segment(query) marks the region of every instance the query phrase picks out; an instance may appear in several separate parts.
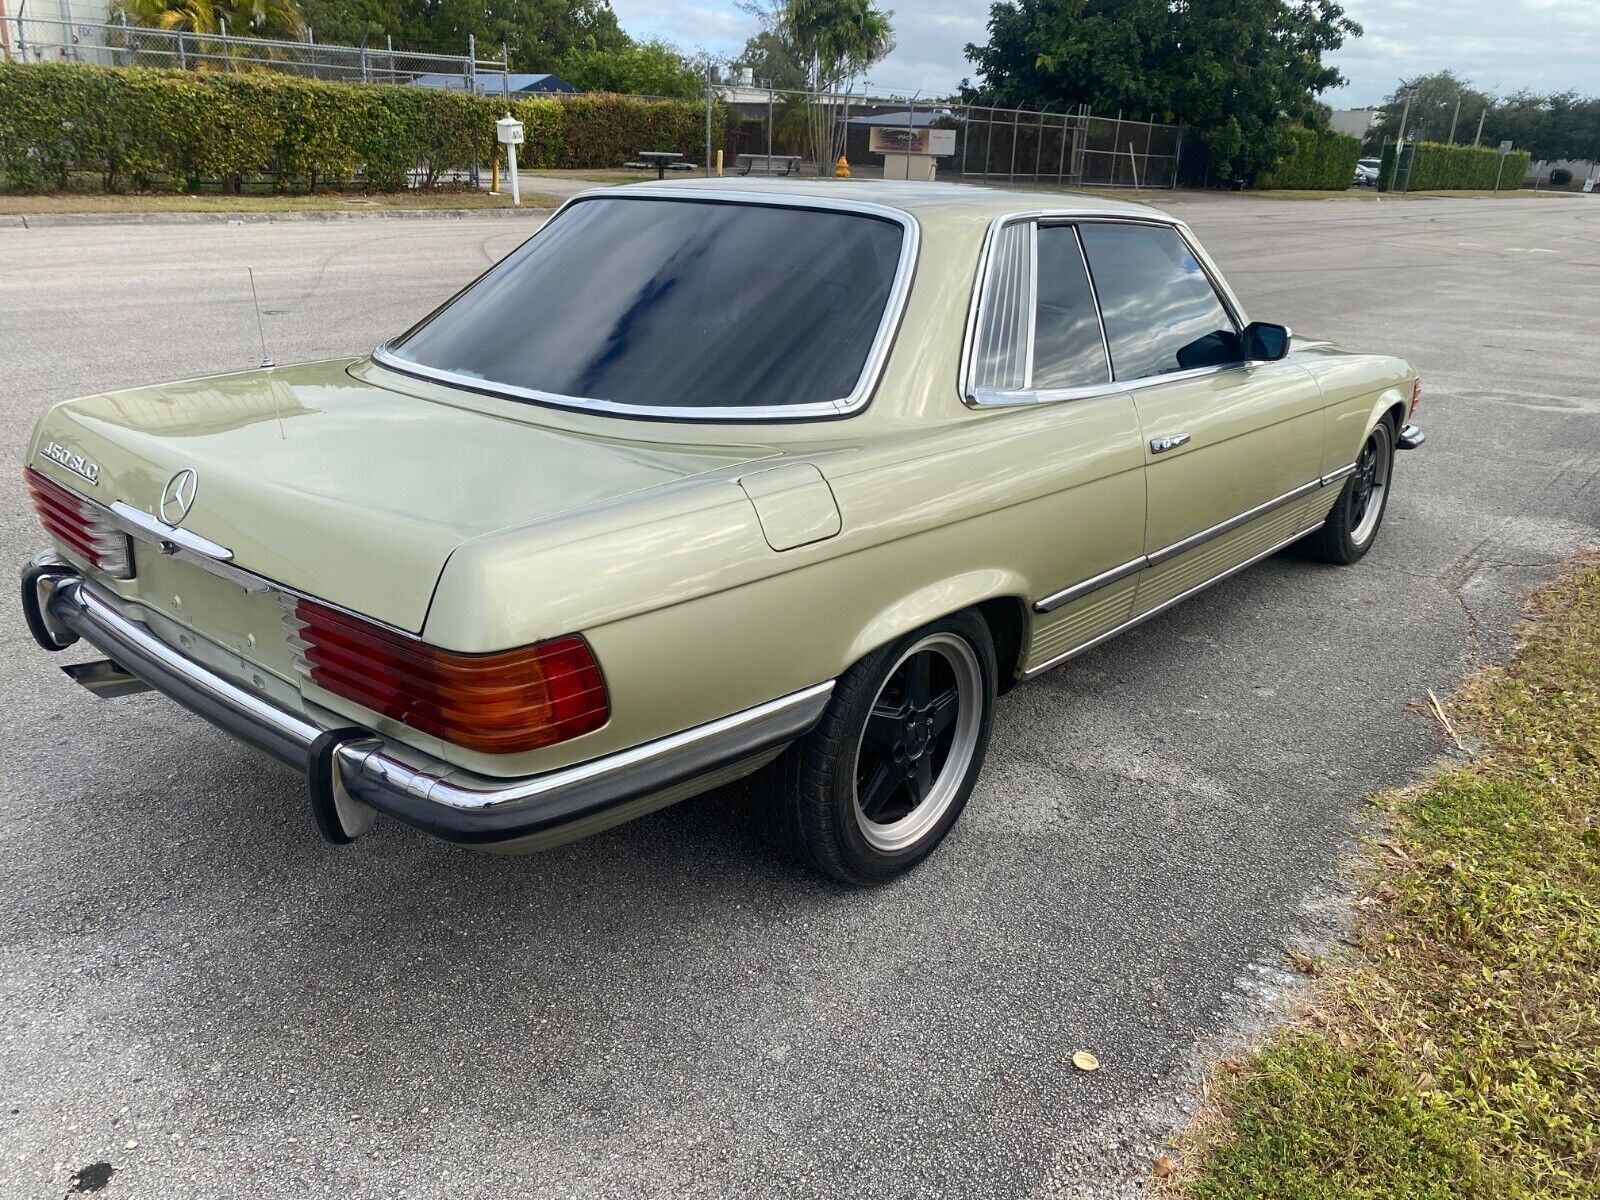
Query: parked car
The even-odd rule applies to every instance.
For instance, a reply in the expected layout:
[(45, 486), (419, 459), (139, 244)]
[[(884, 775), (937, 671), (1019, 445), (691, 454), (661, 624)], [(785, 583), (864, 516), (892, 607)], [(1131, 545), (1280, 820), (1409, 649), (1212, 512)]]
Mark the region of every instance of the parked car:
[(1376, 186), (1378, 182), (1381, 168), (1381, 158), (1363, 158), (1358, 160), (1355, 170), (1353, 182), (1353, 186)]
[(1395, 450), (1418, 446), (1416, 373), (1397, 357), (1355, 354), (1250, 318), (1184, 223), (1153, 208), (1106, 199), (911, 183), (747, 179), (634, 185), (584, 193), (476, 282), (371, 355), (91, 395), (50, 407), (30, 440), (25, 478), (53, 547), (26, 568), (22, 599), (32, 635), (48, 651), (87, 641), (107, 657), (65, 671), (101, 696), (154, 688), (306, 776), (313, 817), (330, 841), (350, 841), (383, 813), (455, 842), (523, 851), (589, 833), (777, 763), (760, 792), (774, 837), (815, 869), (857, 884), (885, 881), (923, 859), (958, 819), (984, 763), (997, 696), (1295, 542), (1330, 563), (1353, 564), (1373, 546), (1390, 494)]

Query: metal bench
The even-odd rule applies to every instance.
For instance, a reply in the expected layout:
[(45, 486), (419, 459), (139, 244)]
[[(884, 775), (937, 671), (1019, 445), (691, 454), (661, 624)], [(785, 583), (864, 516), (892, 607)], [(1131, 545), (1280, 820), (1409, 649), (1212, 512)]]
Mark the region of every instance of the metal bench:
[[(765, 175), (781, 175), (786, 176), (798, 173), (802, 160), (800, 156), (754, 154), (740, 153), (737, 158), (736, 173), (741, 176), (749, 176), (758, 163), (763, 164)], [(782, 166), (782, 171), (774, 170), (774, 166)]]

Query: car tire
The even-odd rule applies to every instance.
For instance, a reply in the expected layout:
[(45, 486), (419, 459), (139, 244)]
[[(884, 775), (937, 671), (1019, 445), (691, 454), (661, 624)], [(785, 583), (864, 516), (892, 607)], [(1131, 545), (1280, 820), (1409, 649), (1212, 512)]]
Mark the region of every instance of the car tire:
[(959, 817), (981, 770), (990, 735), (997, 687), (996, 655), (989, 627), (976, 613), (962, 612), (940, 620), (866, 656), (840, 677), (820, 722), (778, 760), (775, 784), (764, 803), (767, 833), (789, 856), (839, 881), (860, 886), (881, 885), (915, 866), (939, 844)]
[(1347, 478), (1323, 527), (1306, 541), (1314, 558), (1338, 565), (1349, 565), (1363, 557), (1374, 543), (1385, 512), (1391, 488), (1396, 442), (1395, 426), (1391, 417), (1386, 415), (1369, 433), (1357, 458), (1356, 472)]

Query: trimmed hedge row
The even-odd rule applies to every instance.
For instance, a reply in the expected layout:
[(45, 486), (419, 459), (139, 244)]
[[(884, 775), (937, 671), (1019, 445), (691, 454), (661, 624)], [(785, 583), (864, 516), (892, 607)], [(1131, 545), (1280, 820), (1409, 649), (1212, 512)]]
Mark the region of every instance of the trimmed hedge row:
[(1264, 189), (1344, 190), (1351, 187), (1361, 147), (1360, 139), (1346, 134), (1295, 127), (1282, 131), (1291, 144), (1289, 150), (1279, 158), (1274, 168), (1257, 176), (1254, 187)]
[[(1513, 151), (1506, 156), (1502, 171), (1497, 149), (1429, 142), (1416, 143), (1406, 190), (1496, 190), (1498, 177), (1498, 190), (1516, 190), (1522, 186), (1531, 157), (1528, 151)], [(1382, 191), (1392, 190), (1396, 165), (1396, 147), (1391, 144), (1384, 147), (1378, 187)]]
[[(195, 187), (202, 181), (234, 182), (271, 175), (282, 189), (363, 179), (371, 190), (398, 190), (416, 170), (424, 186), (477, 161), (486, 168), (496, 151), (494, 123), (507, 109), (503, 100), (408, 86), (328, 83), (269, 73), (231, 74), (75, 65), (0, 64), (0, 183), (15, 190), (64, 189), (72, 173), (97, 172), (105, 190)], [(531, 168), (615, 168), (642, 149), (674, 149), (697, 163), (704, 151), (704, 109), (697, 102), (644, 100), (612, 95), (587, 95), (572, 100), (516, 99), (509, 106), (526, 128), (518, 163)], [(727, 112), (719, 104), (713, 118), (713, 142), (720, 145)]]

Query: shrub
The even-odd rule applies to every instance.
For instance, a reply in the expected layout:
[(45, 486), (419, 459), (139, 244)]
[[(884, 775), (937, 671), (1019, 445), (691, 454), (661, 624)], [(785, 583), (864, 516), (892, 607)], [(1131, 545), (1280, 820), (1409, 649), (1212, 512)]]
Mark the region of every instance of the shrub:
[[(1503, 171), (1497, 149), (1426, 142), (1416, 143), (1406, 190), (1496, 190), (1512, 190), (1521, 188), (1530, 160), (1529, 151), (1514, 151), (1505, 156)], [(1395, 167), (1395, 147), (1391, 145), (1384, 148), (1379, 184), (1380, 190), (1392, 190)]]
[[(195, 187), (204, 179), (233, 184), (271, 174), (280, 190), (363, 179), (370, 190), (403, 188), (414, 170), (429, 187), (447, 172), (488, 164), (496, 152), (494, 121), (505, 113), (506, 101), (454, 92), (380, 84), (337, 84), (263, 72), (204, 73), (145, 68), (103, 68), (72, 64), (0, 64), (0, 184), (15, 190), (65, 189), (74, 174), (96, 173), (104, 190)], [(510, 107), (526, 128), (518, 162), (531, 168), (615, 168), (642, 149), (672, 149), (697, 162), (704, 151), (704, 109), (699, 103), (587, 94), (567, 101), (546, 98), (513, 100)], [(719, 104), (713, 116), (713, 144), (721, 145), (727, 110)]]
[(1565, 186), (1571, 183), (1573, 178), (1572, 172), (1566, 168), (1557, 167), (1551, 170), (1549, 177), (1549, 183), (1553, 186)]
[(1280, 156), (1274, 168), (1257, 176), (1254, 186), (1263, 189), (1292, 189), (1345, 190), (1351, 186), (1361, 146), (1360, 138), (1331, 131), (1315, 131), (1298, 126), (1281, 131), (1289, 144), (1289, 150)]

